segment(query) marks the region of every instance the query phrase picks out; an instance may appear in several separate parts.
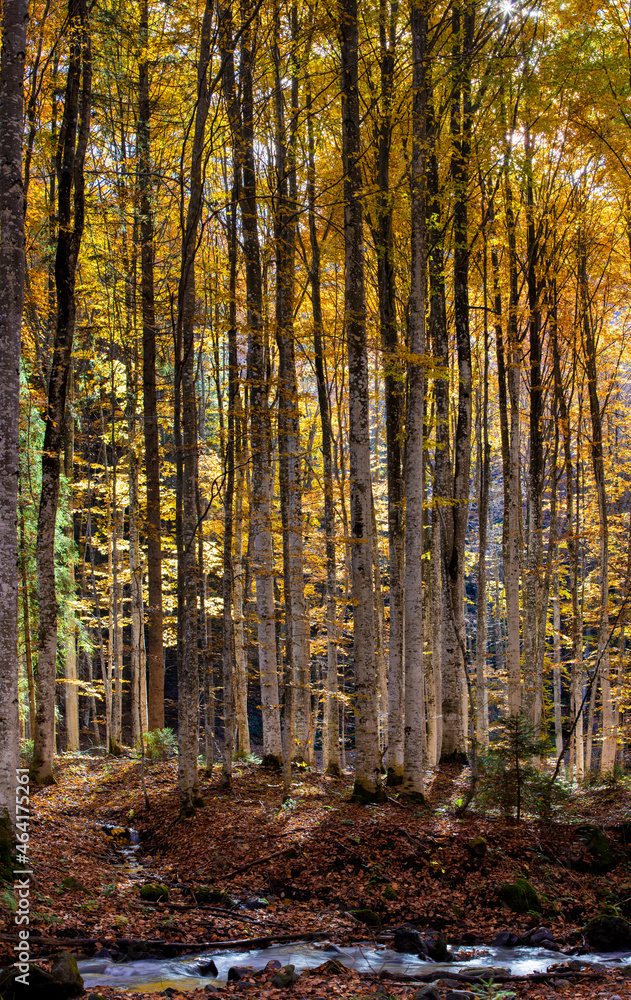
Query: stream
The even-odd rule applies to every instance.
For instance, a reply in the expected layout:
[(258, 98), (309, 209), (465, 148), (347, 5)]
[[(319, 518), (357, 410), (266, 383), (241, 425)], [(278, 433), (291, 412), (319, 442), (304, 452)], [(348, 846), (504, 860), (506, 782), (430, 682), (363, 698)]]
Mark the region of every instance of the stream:
[[(249, 966), (262, 970), (269, 961), (275, 959), (283, 965), (293, 964), (297, 973), (319, 965), (332, 958), (357, 971), (378, 973), (384, 970), (405, 975), (458, 972), (486, 967), (523, 975), (546, 971), (551, 966), (567, 960), (570, 956), (534, 946), (518, 946), (512, 949), (490, 946), (459, 948), (452, 946), (454, 961), (447, 964), (421, 960), (410, 954), (402, 954), (383, 947), (340, 947), (330, 944), (318, 946), (311, 943), (297, 942), (248, 951), (208, 951), (194, 956), (171, 959), (147, 959), (117, 963), (102, 957), (78, 962), (86, 988), (109, 985), (133, 990), (156, 991), (171, 987), (190, 990), (212, 983), (226, 982), (229, 968), (233, 966)], [(580, 956), (580, 963), (610, 966), (625, 965), (631, 962), (631, 953), (601, 954), (593, 953)], [(202, 976), (198, 970), (212, 959), (217, 967), (217, 977)], [(459, 949), (463, 959), (458, 960)]]
[[(106, 955), (77, 962), (86, 988), (109, 986), (147, 992), (161, 991), (168, 987), (191, 990), (213, 983), (220, 984), (227, 982), (228, 970), (233, 966), (249, 966), (257, 970), (263, 969), (269, 961), (276, 960), (283, 966), (292, 964), (298, 973), (333, 959), (360, 972), (379, 973), (383, 971), (406, 975), (445, 974), (485, 968), (523, 975), (546, 971), (552, 966), (573, 959), (570, 955), (536, 946), (499, 947), (495, 946), (449, 946), (454, 958), (449, 964), (423, 960), (412, 954), (396, 952), (383, 945), (358, 945), (343, 947), (332, 944), (299, 941), (250, 950), (209, 950), (175, 958), (149, 958), (116, 962)], [(139, 859), (139, 836), (135, 830), (128, 829), (129, 845), (116, 850), (122, 858), (121, 871), (133, 876), (145, 871)], [(579, 961), (584, 965), (621, 966), (631, 964), (631, 952), (581, 955)], [(213, 960), (217, 970), (217, 977), (200, 972)]]

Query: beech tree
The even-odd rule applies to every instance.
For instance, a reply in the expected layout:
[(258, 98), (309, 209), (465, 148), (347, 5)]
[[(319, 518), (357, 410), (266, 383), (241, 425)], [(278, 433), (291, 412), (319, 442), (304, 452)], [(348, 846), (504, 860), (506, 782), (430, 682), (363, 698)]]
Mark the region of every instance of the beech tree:
[(4, 836), (10, 844), (14, 841), (11, 832), (15, 819), (16, 768), (19, 760), (18, 682), (17, 663), (18, 641), (18, 561), (17, 538), (18, 460), (21, 325), (24, 300), (25, 259), (24, 254), (24, 208), (22, 174), (22, 153), (24, 94), (24, 68), (28, 6), (21, 0), (8, 0), (3, 9), (0, 73), (0, 268), (3, 278), (0, 288), (0, 383), (3, 387), (4, 403), (0, 417), (0, 466), (2, 470), (0, 492), (0, 712), (0, 838), (2, 842), (0, 861), (4, 870), (8, 857)]
[(37, 539), (37, 563), (39, 610), (39, 629), (36, 715), (31, 773), (34, 780), (41, 784), (53, 783), (55, 681), (57, 658), (58, 619), (55, 582), (54, 543), (60, 484), (60, 456), (65, 428), (66, 398), (76, 317), (75, 286), (77, 265), (85, 221), (85, 194), (84, 165), (90, 129), (92, 65), (91, 43), (87, 10), (84, 0), (70, 0), (68, 11), (68, 30), (70, 45), (63, 114), (56, 157), (58, 180), (58, 234), (55, 261), (55, 281), (57, 308), (54, 342), (48, 390), (42, 458), (42, 480)]

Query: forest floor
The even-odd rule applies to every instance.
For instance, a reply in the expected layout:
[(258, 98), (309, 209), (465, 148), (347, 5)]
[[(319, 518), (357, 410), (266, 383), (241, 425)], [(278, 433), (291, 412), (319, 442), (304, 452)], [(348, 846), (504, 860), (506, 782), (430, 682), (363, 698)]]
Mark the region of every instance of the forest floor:
[[(409, 806), (391, 790), (385, 803), (366, 808), (350, 803), (350, 778), (333, 779), (310, 770), (294, 770), (291, 800), (282, 804), (282, 776), (249, 763), (237, 763), (232, 792), (219, 791), (219, 771), (201, 783), (205, 804), (191, 819), (179, 820), (176, 761), (145, 764), (150, 810), (144, 807), (140, 762), (130, 758), (101, 760), (83, 755), (65, 755), (58, 760), (56, 786), (31, 791), (31, 944), (36, 956), (39, 937), (42, 957), (61, 947), (90, 956), (103, 946), (115, 957), (139, 956), (137, 942), (151, 942), (165, 954), (183, 954), (204, 943), (220, 949), (222, 942), (287, 935), (295, 939), (311, 934), (343, 946), (354, 941), (384, 942), (395, 927), (408, 924), (445, 933), (449, 942), (465, 945), (489, 945), (500, 930), (521, 934), (540, 925), (548, 927), (562, 950), (583, 947), (582, 926), (606, 905), (616, 905), (622, 914), (631, 916), (631, 794), (626, 786), (597, 788), (574, 795), (552, 822), (522, 821), (519, 825), (474, 813), (455, 819), (454, 805), (466, 790), (467, 772), (441, 768), (429, 788), (427, 807)], [(229, 984), (221, 991), (228, 996), (246, 990), (264, 1000), (321, 1000), (369, 996), (412, 997), (419, 985), (321, 969), (306, 973), (292, 986), (274, 990), (266, 977)], [(631, 998), (631, 978), (603, 970), (566, 981), (512, 982), (510, 988), (518, 998)], [(539, 893), (542, 913), (515, 914), (500, 900), (500, 887), (522, 875)], [(583, 821), (603, 827), (617, 862), (613, 871), (599, 871), (577, 830)], [(10, 893), (0, 886), (0, 965), (9, 965), (16, 931)], [(121, 844), (110, 826), (137, 829), (141, 840), (137, 864), (122, 864)], [(148, 881), (168, 886), (168, 901), (153, 903), (140, 899), (140, 887)], [(367, 908), (380, 915), (381, 927), (367, 928), (347, 911)], [(101, 987), (95, 992), (106, 999), (157, 995)], [(209, 905), (197, 900), (200, 885), (226, 895)], [(485, 843), (482, 856), (476, 856), (469, 841), (482, 837)], [(235, 909), (236, 901), (251, 900), (252, 909)], [(202, 998), (203, 990), (171, 995)]]

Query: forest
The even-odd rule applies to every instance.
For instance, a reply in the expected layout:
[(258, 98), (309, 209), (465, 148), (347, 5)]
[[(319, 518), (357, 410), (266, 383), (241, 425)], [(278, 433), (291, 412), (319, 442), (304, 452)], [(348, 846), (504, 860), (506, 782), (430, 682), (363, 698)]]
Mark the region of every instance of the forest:
[[(569, 866), (596, 878), (580, 911), (548, 915), (570, 934), (607, 903), (631, 953), (631, 908), (602, 895), (599, 849), (622, 858), (631, 835), (631, 627), (631, 504), (629, 450), (631, 419), (631, 20), (620, 0), (334, 0), (128, 0), (4, 0), (0, 81), (0, 680), (0, 865), (9, 888), (21, 829), (20, 787), (30, 787), (30, 841), (47, 875), (53, 829), (68, 805), (98, 839), (93, 864), (114, 864), (112, 829), (124, 828), (174, 861), (184, 830), (228, 844), (242, 797), (253, 793), (284, 824), (299, 803), (316, 823), (309, 851), (329, 835), (322, 809), (349, 812), (340, 822), (364, 830), (369, 815), (406, 828), (407, 845), (447, 824), (479, 876), (490, 826), (517, 845), (541, 824), (560, 824), (569, 843), (586, 823), (592, 831)], [(457, 914), (397, 908), (393, 874), (380, 923), (405, 920), (464, 941)], [(335, 938), (344, 945), (375, 901), (356, 889)], [(230, 869), (283, 848), (277, 827), (242, 855), (230, 848)], [(208, 875), (217, 896), (234, 891), (222, 866)], [(274, 888), (274, 863), (256, 892), (299, 899)], [(109, 935), (99, 927), (65, 936), (102, 942)], [(16, 907), (0, 893), (9, 941)], [(110, 811), (96, 806), (99, 781), (110, 787)], [(273, 915), (288, 934), (305, 917)], [(321, 886), (307, 898), (330, 903)]]

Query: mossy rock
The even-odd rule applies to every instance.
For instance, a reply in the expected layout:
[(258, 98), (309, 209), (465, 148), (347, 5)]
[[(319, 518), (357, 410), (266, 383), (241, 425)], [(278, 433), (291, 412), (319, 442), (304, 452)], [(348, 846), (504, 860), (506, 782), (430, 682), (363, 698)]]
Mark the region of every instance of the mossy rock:
[(228, 894), (221, 890), (214, 889), (206, 886), (195, 886), (192, 890), (196, 899), (199, 904), (216, 904), (231, 907), (235, 905), (235, 901)]
[(478, 859), (482, 859), (486, 855), (487, 849), (487, 842), (483, 836), (478, 836), (470, 839), (467, 843), (467, 848), (472, 856)]
[(606, 836), (601, 828), (595, 824), (583, 824), (577, 829), (578, 836), (591, 858), (591, 862), (581, 859), (580, 866), (595, 871), (606, 871), (616, 866), (617, 860), (613, 850)]
[(85, 891), (85, 887), (76, 877), (72, 876), (67, 876), (62, 880), (61, 884), (61, 888), (66, 890), (75, 891)]
[(292, 963), (281, 968), (273, 977), (271, 981), (271, 985), (277, 988), (285, 988), (293, 984), (299, 979), (299, 975), (295, 971), (295, 967)]
[(600, 914), (589, 921), (583, 929), (584, 936), (592, 947), (600, 951), (607, 952), (626, 950), (631, 947), (631, 923), (622, 917), (605, 914)]
[(374, 911), (367, 908), (348, 909), (349, 914), (367, 926), (376, 928), (381, 927), (381, 917)]
[(162, 900), (168, 900), (169, 896), (169, 888), (163, 885), (156, 883), (147, 883), (140, 888), (140, 898), (147, 901), (154, 902)]
[(526, 913), (530, 911), (537, 913), (541, 913), (541, 904), (537, 893), (533, 886), (524, 878), (519, 878), (513, 883), (506, 883), (501, 886), (499, 892), (500, 897), (505, 904), (514, 912), (519, 913)]
[(383, 894), (384, 898), (389, 901), (392, 901), (396, 899), (396, 893), (391, 885), (386, 885), (384, 889)]

